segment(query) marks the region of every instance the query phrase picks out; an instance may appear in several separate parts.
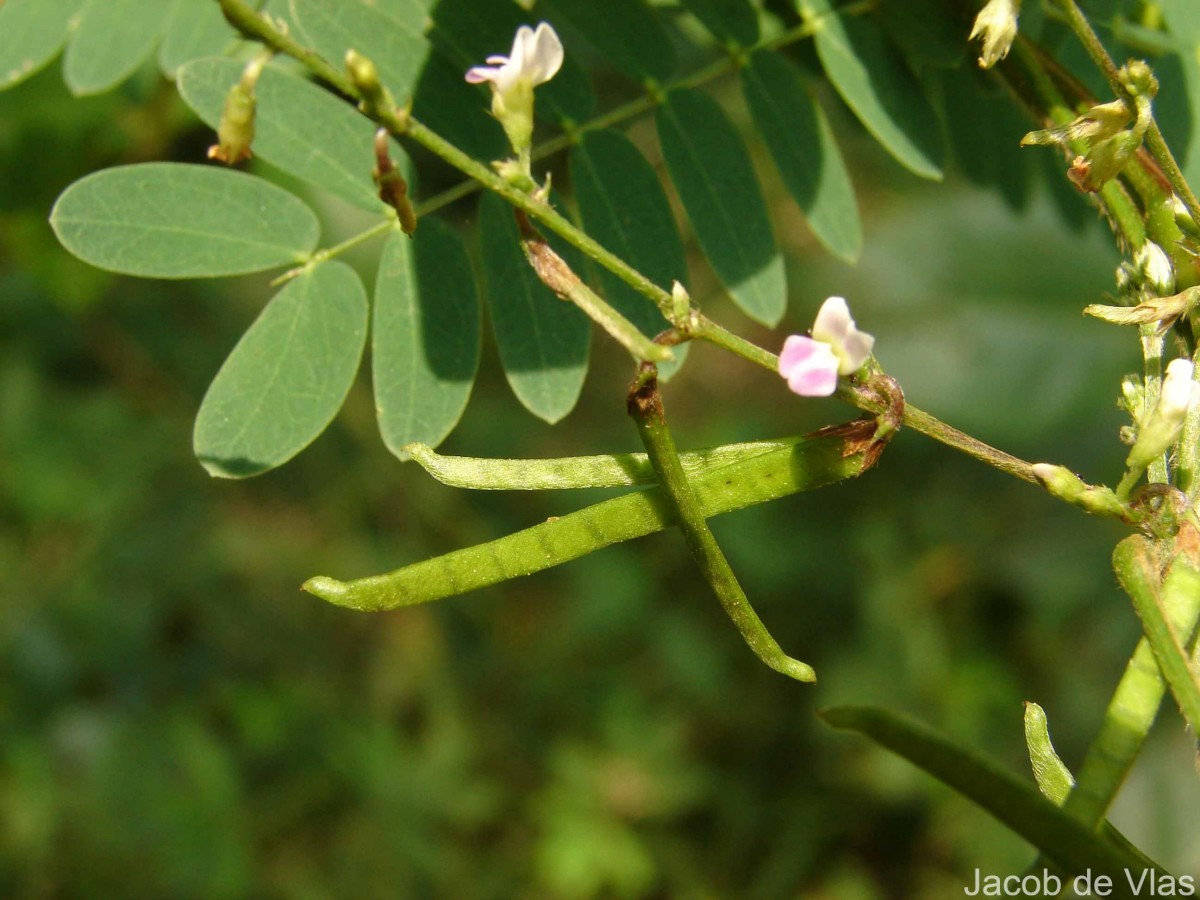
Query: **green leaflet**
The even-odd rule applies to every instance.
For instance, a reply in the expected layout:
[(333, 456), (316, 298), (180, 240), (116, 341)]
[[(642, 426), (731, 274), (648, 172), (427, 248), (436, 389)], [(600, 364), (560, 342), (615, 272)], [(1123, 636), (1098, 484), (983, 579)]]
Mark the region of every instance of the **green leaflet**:
[(161, 32), (169, 6), (161, 0), (86, 0), (65, 54), (63, 74), (67, 87), (76, 96), (100, 93), (117, 85), (131, 75), (150, 54)]
[(834, 136), (822, 109), (808, 92), (796, 68), (778, 53), (763, 50), (752, 55), (747, 66), (741, 70), (744, 94), (753, 117), (789, 191), (803, 210), (815, 236), (831, 253), (850, 263), (857, 259), (862, 247), (862, 229), (852, 183)]
[(481, 311), (470, 259), (457, 233), (438, 219), (425, 218), (411, 240), (397, 229), (388, 239), (381, 256), (375, 290), (372, 342), (373, 383), (380, 431), (388, 448), (401, 459), (409, 458), (405, 446), (417, 440), (434, 446), (447, 436), (459, 420), (471, 392), (480, 358)]
[[(379, 198), (373, 179), (375, 124), (345, 102), (313, 84), (268, 65), (262, 72), (256, 89), (257, 103), (255, 137), (252, 147), (254, 154), (277, 168), (312, 185), (328, 191), (358, 207), (379, 213), (389, 209)], [(240, 79), (244, 64), (230, 59), (210, 58), (191, 61), (179, 71), (178, 84), (181, 96), (205, 123), (216, 129), (220, 121), (228, 89)], [(403, 149), (393, 139), (391, 154), (411, 182), (412, 168)]]
[(918, 722), (882, 709), (847, 706), (825, 710), (819, 714), (828, 724), (839, 729), (856, 731), (915, 765), (988, 811), (998, 820), (1046, 854), (1055, 863), (1071, 875), (1089, 869), (1094, 873), (1106, 873), (1124, 894), (1126, 868), (1137, 877), (1143, 870), (1142, 858), (1112, 844), (1043, 797), (1035, 789), (978, 752), (963, 747)]
[(816, 20), (815, 44), (823, 68), (838, 92), (875, 139), (904, 166), (920, 177), (941, 180), (944, 152), (941, 143), (940, 124), (921, 87), (898, 54), (873, 24), (853, 17), (843, 18), (832, 11), (828, 0), (797, 0), (802, 14), (808, 20)]
[[(369, 5), (361, 0), (290, 0), (290, 11), (303, 40), (339, 69), (343, 68), (346, 51), (353, 48), (374, 63), (381, 79), (399, 105), (411, 99), (419, 73), (426, 60), (429, 48), (423, 33), (427, 23), (424, 11), (416, 3), (403, 7), (390, 3), (386, 8)], [(403, 17), (393, 16), (389, 12), (404, 12)]]
[(49, 220), (60, 242), (77, 257), (101, 269), (145, 277), (180, 278), (236, 275), (305, 262), (317, 244), (320, 229), (315, 215), (306, 205), (290, 193), (258, 177), (216, 167), (171, 163), (150, 163), (111, 168), (89, 175), (69, 186), (57, 200)]
[[(654, 484), (656, 477), (645, 453), (634, 453), (543, 459), (502, 459), (449, 456), (438, 454), (424, 444), (411, 444), (406, 449), (413, 459), (438, 481), (454, 487), (477, 490), (544, 490), (596, 488)], [(747, 460), (767, 452), (789, 448), (810, 439), (804, 436), (774, 440), (738, 443), (680, 453), (680, 461), (685, 474), (695, 477), (705, 471)]]
[[(571, 153), (571, 178), (585, 231), (660, 287), (669, 287), (675, 279), (686, 285), (687, 267), (682, 244), (668, 201), (655, 171), (629, 140), (614, 130), (585, 132)], [(616, 309), (652, 338), (670, 325), (649, 300), (603, 267), (597, 267), (601, 292)], [(660, 375), (664, 378), (677, 371), (688, 349), (686, 344), (674, 348), (675, 362), (660, 364)]]
[(674, 47), (655, 11), (642, 0), (606, 0), (602, 4), (591, 0), (548, 0), (543, 4), (568, 21), (613, 65), (640, 81), (665, 82), (672, 76), (676, 66)]
[(228, 357), (204, 397), (194, 428), (194, 452), (211, 476), (241, 478), (259, 474), (286, 462), (311, 443), (327, 426), (341, 406), (355, 378), (367, 332), (368, 303), (358, 274), (340, 261), (326, 261), (295, 277), (271, 300)]
[(82, 5), (84, 0), (5, 0), (0, 6), (0, 89), (11, 87), (38, 71), (58, 53), (66, 41), (70, 21)]
[(657, 112), (658, 131), (666, 164), (706, 258), (739, 307), (754, 320), (773, 327), (785, 313), (787, 299), (784, 269), (761, 192), (746, 147), (718, 104), (703, 91), (679, 89), (669, 92)]
[[(512, 209), (504, 200), (489, 192), (481, 199), (479, 222), (487, 298), (499, 353), (509, 383), (520, 402), (532, 413), (552, 424), (565, 416), (575, 406), (587, 371), (591, 326), (586, 316), (571, 303), (560, 300), (538, 280), (522, 253)], [(574, 268), (577, 257), (556, 246)]]
[[(618, 542), (654, 533), (674, 523), (656, 487), (622, 495), (496, 540), (456, 551), (379, 576), (344, 583), (322, 576), (309, 579), (303, 589), (332, 603), (365, 611), (376, 611), (433, 601), (549, 568)], [(816, 434), (732, 465), (725, 465), (697, 476), (692, 483), (703, 515), (709, 517), (830, 484), (862, 473), (864, 465), (862, 453), (843, 456), (845, 442), (842, 436)]]
[(718, 40), (728, 45), (747, 47), (755, 45), (758, 41), (759, 34), (758, 13), (748, 0), (682, 0), (682, 6), (692, 13)]
[[(433, 9), (435, 26), (429, 37), (437, 49), (456, 70), (459, 81), (469, 67), (483, 64), (488, 56), (509, 54), (517, 28), (522, 25), (535, 26), (544, 13), (532, 14), (509, 0), (441, 0)], [(595, 107), (595, 97), (587, 75), (568, 47), (562, 68), (551, 81), (539, 87), (536, 92), (535, 115), (547, 121), (569, 121), (579, 123), (589, 120)], [(482, 85), (471, 88), (479, 98), (479, 106), (487, 111), (491, 91)]]
[(236, 37), (234, 29), (225, 19), (218, 3), (211, 0), (175, 0), (167, 19), (158, 54), (159, 65), (164, 74), (173, 79), (184, 64), (203, 57), (220, 55), (232, 45)]

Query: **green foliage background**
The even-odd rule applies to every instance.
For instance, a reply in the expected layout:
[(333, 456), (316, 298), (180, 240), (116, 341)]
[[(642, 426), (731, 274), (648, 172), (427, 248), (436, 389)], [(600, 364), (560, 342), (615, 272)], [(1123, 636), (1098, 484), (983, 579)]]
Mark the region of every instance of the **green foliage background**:
[[(1007, 875), (1029, 862), (1029, 850), (972, 806), (865, 742), (825, 729), (811, 712), (842, 701), (904, 708), (1023, 771), (1021, 700), (1041, 702), (1064, 760), (1075, 766), (1140, 629), (1112, 579), (1107, 556), (1120, 531), (915, 435), (902, 434), (864, 479), (712, 523), (751, 597), (785, 649), (816, 665), (822, 682), (803, 688), (768, 671), (748, 653), (672, 533), (613, 548), (541, 576), (431, 606), (369, 617), (327, 607), (296, 589), (305, 576), (370, 574), (513, 530), (576, 507), (596, 495), (474, 495), (445, 488), (391, 456), (380, 441), (364, 372), (334, 426), (293, 463), (249, 483), (209, 480), (190, 452), (193, 416), (209, 380), (266, 296), (265, 277), (218, 285), (132, 281), (91, 270), (59, 249), (45, 220), (54, 197), (71, 181), (102, 166), (156, 159), (197, 160), (211, 137), (150, 69), (112, 94), (74, 101), (52, 71), (0, 96), (0, 892), (6, 896), (285, 897), (937, 897), (959, 892), (976, 867)], [(964, 151), (945, 185), (917, 182), (842, 116), (836, 121), (863, 210), (864, 249), (857, 267), (833, 260), (813, 242), (761, 150), (755, 148), (793, 288), (787, 320), (773, 338), (727, 305), (692, 245), (693, 295), (707, 312), (770, 345), (807, 326), (826, 294), (842, 293), (913, 401), (984, 439), (1031, 459), (1061, 462), (1097, 481), (1120, 471), (1116, 380), (1137, 363), (1133, 341), (1077, 312), (1112, 286), (1112, 240), (1077, 197), (1060, 198), (1073, 225), (1056, 209), (1057, 175), (1003, 200), (964, 182), (961, 163), (1013, 166), (1021, 126)], [(556, 429), (533, 420), (512, 397), (490, 345), (467, 414), (444, 452), (536, 456), (637, 449), (622, 408), (628, 357), (598, 338), (581, 405)], [(666, 391), (679, 443), (688, 447), (796, 432), (849, 416), (836, 402), (797, 400), (775, 378), (701, 346)], [(1180, 872), (1200, 868), (1200, 820), (1188, 741), (1170, 710), (1112, 819), (1150, 853)], [(362, 222), (351, 208), (314, 196), (331, 233), (351, 233)], [(444, 217), (455, 226), (475, 216), (469, 201)]]

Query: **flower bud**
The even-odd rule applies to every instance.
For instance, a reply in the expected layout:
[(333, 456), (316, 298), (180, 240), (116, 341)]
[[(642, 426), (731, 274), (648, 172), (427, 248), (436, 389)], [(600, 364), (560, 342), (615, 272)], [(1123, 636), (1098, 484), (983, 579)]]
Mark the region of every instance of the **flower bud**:
[(348, 75), (361, 97), (364, 108), (368, 110), (390, 111), (394, 109), (395, 104), (390, 94), (379, 78), (378, 71), (373, 61), (354, 50), (354, 48), (346, 51), (345, 62)]
[(672, 286), (672, 317), (674, 322), (681, 322), (688, 314), (691, 307), (691, 302), (689, 294), (682, 284), (676, 280)]
[(1111, 489), (1103, 486), (1091, 486), (1064, 467), (1046, 463), (1032, 465), (1033, 474), (1047, 491), (1055, 496), (1094, 514), (1112, 517), (1123, 517), (1127, 510)]
[(221, 119), (218, 126), (218, 143), (210, 147), (207, 154), (209, 158), (218, 160), (231, 166), (251, 156), (251, 145), (255, 137), (256, 83), (270, 55), (260, 55), (251, 60), (246, 66), (238, 83), (231, 87), (226, 97)]
[(983, 68), (990, 68), (1007, 55), (1017, 34), (1020, 0), (990, 0), (976, 17), (969, 39), (981, 37), (983, 44), (979, 65)]
[(1122, 84), (1131, 94), (1141, 97), (1153, 98), (1158, 93), (1159, 85), (1149, 65), (1144, 60), (1130, 60), (1118, 71), (1118, 77)]
[(1193, 380), (1194, 366), (1190, 360), (1180, 357), (1168, 365), (1158, 402), (1155, 408), (1140, 426), (1136, 441), (1125, 463), (1131, 471), (1142, 471), (1170, 448), (1178, 439), (1187, 415), (1200, 404), (1200, 385)]
[(395, 166), (390, 157), (389, 136), (387, 129), (381, 127), (376, 131), (375, 140), (376, 165), (372, 175), (379, 191), (379, 197), (396, 211), (402, 231), (411, 237), (416, 230), (418, 219), (408, 195), (408, 185), (402, 174)]
[(1147, 240), (1137, 252), (1135, 256), (1135, 263), (1147, 284), (1152, 287), (1159, 296), (1169, 296), (1173, 294), (1175, 281), (1173, 264), (1164, 250), (1155, 242)]

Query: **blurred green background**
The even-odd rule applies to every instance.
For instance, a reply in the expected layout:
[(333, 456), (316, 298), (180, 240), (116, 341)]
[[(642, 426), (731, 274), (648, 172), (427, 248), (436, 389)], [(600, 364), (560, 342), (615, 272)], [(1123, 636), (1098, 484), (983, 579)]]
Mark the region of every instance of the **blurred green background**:
[[(862, 480), (717, 519), (712, 525), (756, 606), (785, 649), (816, 666), (821, 683), (804, 687), (769, 672), (746, 650), (673, 532), (615, 547), (542, 575), (424, 607), (371, 616), (328, 607), (297, 589), (313, 573), (356, 578), (495, 537), (596, 500), (603, 494), (471, 494), (444, 487), (389, 455), (376, 433), (366, 372), (334, 426), (293, 463), (251, 482), (210, 481), (191, 455), (191, 421), (211, 377), (267, 296), (266, 277), (211, 284), (135, 281), (93, 271), (58, 248), (45, 219), (56, 195), (75, 178), (105, 165), (152, 159), (199, 159), (210, 140), (153, 71), (102, 97), (73, 101), (52, 69), (0, 97), (0, 892), (7, 897), (563, 897), (934, 898), (959, 894), (974, 872), (1019, 873), (1031, 851), (974, 807), (898, 760), (820, 724), (813, 710), (847, 701), (908, 711), (1024, 773), (1021, 700), (1041, 702), (1064, 760), (1076, 767), (1139, 630), (1107, 564), (1120, 531), (913, 433), (903, 433)], [(1009, 172), (1007, 199), (969, 184), (959, 164), (941, 186), (906, 176), (843, 115), (837, 121), (862, 205), (866, 250), (855, 268), (832, 260), (815, 245), (765, 157), (759, 161), (790, 270), (791, 315), (770, 335), (733, 311), (693, 253), (693, 295), (710, 315), (770, 347), (807, 326), (825, 295), (843, 294), (913, 403), (1028, 460), (1060, 461), (1097, 482), (1120, 474), (1118, 378), (1138, 365), (1132, 337), (1078, 313), (1110, 288), (1117, 259), (1105, 227), (1049, 170), (1053, 153), (1015, 149), (1023, 124), (1007, 118), (996, 141), (956, 139), (966, 169)], [(554, 429), (524, 413), (508, 391), (492, 346), (464, 420), (446, 453), (541, 456), (636, 449), (622, 401), (630, 373), (623, 353), (598, 337), (580, 406)], [(687, 447), (789, 434), (852, 417), (837, 402), (799, 400), (767, 373), (701, 346), (665, 393), (679, 443)], [(1200, 869), (1200, 816), (1192, 748), (1174, 711), (1167, 711), (1112, 818), (1150, 853), (1180, 873)], [(316, 196), (333, 236), (354, 229), (353, 214)], [(629, 133), (654, 157), (650, 125), (636, 122)], [(447, 213), (456, 225), (473, 217), (470, 201)], [(737, 117), (735, 90), (717, 89)]]

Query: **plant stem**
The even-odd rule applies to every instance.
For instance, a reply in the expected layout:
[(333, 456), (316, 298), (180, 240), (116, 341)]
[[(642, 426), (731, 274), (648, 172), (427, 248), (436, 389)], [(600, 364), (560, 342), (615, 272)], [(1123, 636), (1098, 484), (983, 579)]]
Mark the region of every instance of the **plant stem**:
[(358, 93), (346, 74), (328, 62), (314, 50), (305, 46), (275, 26), (267, 14), (259, 12), (242, 0), (217, 0), (226, 18), (233, 27), (246, 36), (256, 40), (278, 52), (292, 57), (306, 66), (317, 76), (346, 95), (358, 98)]
[(673, 439), (667, 426), (653, 365), (645, 365), (643, 369), (650, 374), (628, 397), (628, 410), (637, 427), (664, 498), (672, 509), (674, 519), (699, 567), (747, 644), (763, 663), (775, 671), (803, 682), (816, 682), (816, 676), (811, 667), (785, 654), (752, 608), (732, 569), (706, 522), (691, 484), (681, 465)]
[(289, 270), (270, 282), (270, 286), (275, 287), (296, 277), (318, 263), (334, 258), (376, 237), (387, 233), (400, 227), (398, 220), (394, 213), (382, 221), (362, 231), (331, 247), (315, 252), (307, 263)]

